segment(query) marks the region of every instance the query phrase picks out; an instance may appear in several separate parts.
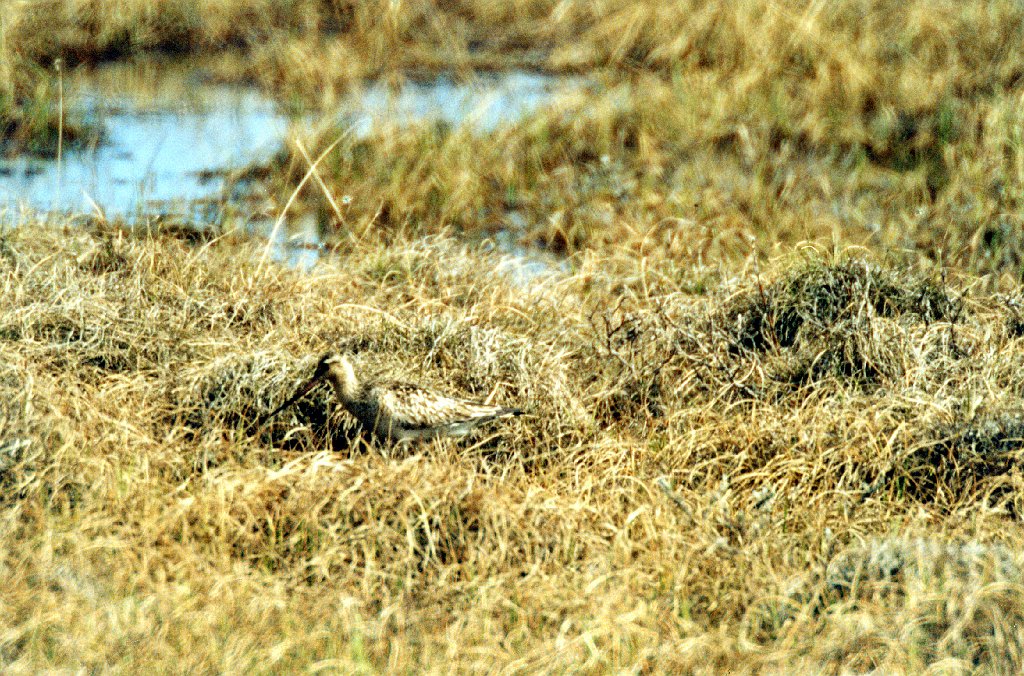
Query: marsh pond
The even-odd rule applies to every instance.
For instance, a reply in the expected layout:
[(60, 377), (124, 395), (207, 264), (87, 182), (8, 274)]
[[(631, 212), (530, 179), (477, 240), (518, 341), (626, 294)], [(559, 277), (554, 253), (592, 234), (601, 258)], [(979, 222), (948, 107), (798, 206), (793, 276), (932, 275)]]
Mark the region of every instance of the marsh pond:
[[(150, 219), (175, 219), (201, 226), (223, 224), (229, 213), (251, 212), (260, 205), (246, 182), (227, 180), (246, 168), (264, 163), (285, 148), (289, 135), (321, 123), (325, 116), (357, 138), (367, 136), (381, 127), (427, 122), (451, 126), (471, 125), (483, 133), (515, 121), (549, 103), (557, 94), (581, 88), (581, 79), (522, 71), (479, 74), (463, 82), (444, 75), (392, 84), (375, 81), (354, 88), (330, 110), (313, 113), (294, 106), (289, 110), (253, 85), (220, 80), (202, 66), (187, 62), (148, 59), (70, 70), (64, 78), (62, 106), (94, 132), (86, 141), (64, 149), (57, 158), (23, 154), (0, 158), (0, 221), (9, 227), (24, 219), (82, 213), (135, 224)], [(322, 229), (307, 217), (293, 219), (282, 232), (275, 231), (273, 214), (268, 218), (249, 217), (244, 225), (254, 235), (272, 239), (276, 257), (296, 267), (308, 267), (316, 262)], [(550, 266), (502, 232), (495, 245), (523, 260), (516, 274), (528, 275)]]

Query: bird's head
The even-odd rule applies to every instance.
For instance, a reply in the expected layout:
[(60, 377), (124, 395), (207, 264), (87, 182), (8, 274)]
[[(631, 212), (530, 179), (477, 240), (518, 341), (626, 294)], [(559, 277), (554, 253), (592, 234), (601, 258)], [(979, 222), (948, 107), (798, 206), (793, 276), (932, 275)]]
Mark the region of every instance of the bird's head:
[(330, 379), (338, 390), (344, 401), (353, 398), (359, 387), (352, 365), (345, 356), (335, 352), (329, 352), (321, 357), (313, 374), (298, 390), (294, 395), (270, 413), (262, 418), (261, 425), (281, 411), (289, 407), (325, 379)]
[(312, 377), (310, 382), (316, 382), (328, 377), (343, 393), (345, 398), (352, 398), (360, 387), (352, 365), (346, 356), (333, 351), (327, 353), (322, 356)]
[(331, 371), (339, 368), (343, 368), (342, 364), (347, 363), (347, 359), (338, 353), (332, 351), (324, 354), (319, 361), (312, 377), (313, 380), (319, 380), (327, 376)]

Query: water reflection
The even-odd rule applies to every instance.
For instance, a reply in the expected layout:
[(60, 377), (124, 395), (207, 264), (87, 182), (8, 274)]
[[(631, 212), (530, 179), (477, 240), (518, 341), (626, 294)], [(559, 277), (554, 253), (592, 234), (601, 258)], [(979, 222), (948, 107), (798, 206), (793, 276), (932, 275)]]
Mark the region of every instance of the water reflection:
[[(224, 177), (230, 170), (266, 160), (281, 149), (292, 125), (313, 124), (316, 119), (290, 118), (255, 87), (217, 83), (192, 64), (181, 62), (143, 61), (113, 63), (100, 68), (69, 73), (65, 85), (67, 104), (103, 130), (103, 139), (86, 148), (65, 152), (61, 162), (24, 156), (0, 159), (0, 225), (17, 225), (33, 218), (84, 213), (135, 223), (150, 222), (159, 217), (177, 218), (200, 228), (213, 224), (240, 228), (267, 241), (269, 257), (304, 271), (315, 266), (322, 252), (321, 230), (313, 215), (291, 215), (275, 230), (276, 213), (254, 215), (269, 196), (234, 194), (224, 198)], [(548, 103), (557, 93), (579, 91), (583, 82), (577, 78), (560, 78), (525, 72), (483, 74), (468, 83), (442, 77), (429, 81), (411, 81), (397, 88), (378, 82), (353, 90), (333, 114), (358, 137), (368, 135), (380, 124), (391, 126), (428, 120), (472, 125), (483, 133), (516, 120)], [(494, 244), (510, 256), (500, 269), (522, 285), (561, 268), (561, 263), (528, 253), (510, 233), (501, 233)]]
[(567, 260), (545, 252), (528, 249), (519, 242), (514, 234), (504, 229), (494, 235), (492, 248), (506, 255), (496, 268), (496, 272), (503, 274), (515, 285), (522, 287), (566, 274), (572, 270)]
[[(282, 145), (291, 125), (313, 121), (290, 118), (253, 87), (216, 83), (185, 63), (121, 63), (70, 73), (66, 83), (68, 104), (104, 130), (103, 141), (85, 149), (65, 153), (62, 162), (25, 157), (0, 160), (0, 220), (24, 207), (36, 212), (99, 212), (108, 218), (135, 220), (152, 215), (173, 215), (196, 221), (215, 221), (225, 171), (269, 158)], [(578, 82), (530, 73), (487, 74), (465, 84), (443, 77), (427, 82), (409, 82), (397, 89), (376, 82), (355, 91), (338, 105), (337, 115), (359, 136), (368, 135), (380, 120), (390, 125), (437, 119), (455, 125), (467, 123), (486, 131), (519, 118), (550, 100), (557, 89), (578, 87)]]
[(470, 124), (482, 131), (488, 131), (519, 119), (550, 101), (556, 89), (562, 91), (579, 86), (579, 80), (574, 78), (560, 78), (529, 72), (484, 73), (471, 82), (456, 82), (444, 76), (428, 82), (410, 81), (397, 90), (379, 82), (372, 83), (342, 103), (339, 111), (345, 119), (350, 121), (357, 136), (364, 136), (370, 133), (378, 119), (387, 119), (389, 123), (400, 125), (430, 119), (449, 123), (453, 125)]
[(195, 216), (193, 201), (213, 196), (221, 186), (207, 178), (208, 172), (237, 166), (266, 157), (279, 147), (289, 122), (277, 112), (276, 107), (253, 89), (206, 83), (179, 68), (159, 69), (113, 65), (92, 73), (83, 71), (70, 77), (67, 87), (70, 104), (82, 111), (88, 121), (99, 123), (104, 131), (103, 142), (86, 149), (64, 153), (62, 163), (23, 156), (0, 161), (0, 207), (26, 206), (36, 211), (100, 212), (109, 217), (137, 218), (146, 215), (173, 213), (187, 217)]
[(319, 225), (313, 213), (308, 213), (292, 220), (289, 224), (278, 224), (274, 218), (262, 218), (251, 221), (247, 228), (250, 233), (266, 241), (270, 258), (289, 267), (303, 271), (309, 271), (319, 262), (323, 246)]

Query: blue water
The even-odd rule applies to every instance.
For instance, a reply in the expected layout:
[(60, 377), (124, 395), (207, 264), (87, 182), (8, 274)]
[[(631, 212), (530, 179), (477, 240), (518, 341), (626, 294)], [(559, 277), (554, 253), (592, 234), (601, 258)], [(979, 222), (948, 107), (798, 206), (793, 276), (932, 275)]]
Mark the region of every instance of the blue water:
[[(51, 216), (57, 218), (84, 213), (141, 224), (155, 217), (183, 218), (197, 225), (224, 223), (227, 211), (241, 215), (241, 226), (267, 244), (266, 256), (293, 268), (307, 270), (317, 265), (321, 252), (320, 228), (312, 214), (292, 215), (278, 224), (277, 213), (260, 213), (260, 200), (244, 194), (225, 196), (224, 173), (267, 159), (284, 147), (287, 136), (332, 115), (357, 137), (369, 136), (375, 129), (424, 121), (442, 121), (454, 126), (471, 124), (482, 134), (514, 121), (550, 102), (558, 92), (580, 90), (581, 81), (522, 72), (482, 75), (467, 83), (442, 77), (429, 81), (409, 82), (398, 88), (374, 82), (353, 90), (333, 111), (290, 118), (256, 88), (214, 82), (188, 63), (121, 63), (69, 73), (64, 83), (66, 108), (103, 128), (103, 140), (87, 148), (65, 151), (60, 161), (22, 156), (0, 160), (0, 226)], [(501, 270), (517, 283), (529, 283), (566, 265), (522, 248), (511, 233), (502, 233), (490, 244), (509, 255)]]
[[(122, 63), (69, 73), (65, 81), (66, 107), (103, 126), (103, 141), (89, 148), (64, 152), (61, 162), (25, 157), (0, 160), (0, 221), (17, 221), (22, 213), (100, 213), (108, 218), (120, 217), (133, 221), (157, 215), (173, 215), (201, 221), (215, 221), (223, 187), (222, 172), (264, 160), (283, 147), (289, 130), (315, 121), (307, 119), (290, 119), (270, 100), (253, 87), (219, 84), (180, 63), (167, 67), (149, 63)], [(577, 86), (577, 82), (524, 72), (485, 75), (464, 84), (442, 76), (430, 82), (410, 82), (396, 89), (376, 82), (352, 91), (334, 113), (358, 136), (368, 135), (379, 125), (399, 125), (425, 120), (445, 121), (453, 125), (471, 124), (484, 132), (517, 119), (549, 102), (556, 90)]]

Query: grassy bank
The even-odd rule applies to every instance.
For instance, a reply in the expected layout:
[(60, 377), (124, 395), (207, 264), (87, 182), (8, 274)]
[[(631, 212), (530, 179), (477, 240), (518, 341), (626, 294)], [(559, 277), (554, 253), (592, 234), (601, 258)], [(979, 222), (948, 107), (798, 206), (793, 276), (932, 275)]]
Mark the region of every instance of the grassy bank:
[[(859, 245), (887, 255), (903, 251), (912, 262), (922, 256), (933, 263), (1019, 280), (1024, 259), (1024, 226), (1018, 217), (1024, 180), (1017, 95), (1008, 91), (963, 105), (955, 116), (957, 135), (892, 139), (893, 127), (844, 141), (837, 134), (814, 144), (796, 134), (780, 135), (767, 110), (741, 112), (716, 100), (715, 86), (697, 89), (644, 76), (629, 82), (599, 77), (594, 90), (565, 95), (534, 115), (489, 133), (445, 126), (383, 127), (370, 138), (354, 139), (341, 123), (302, 136), (304, 151), (292, 146), (265, 169), (269, 191), (283, 204), (308, 171), (308, 159), (332, 147), (317, 169), (327, 191), (311, 179), (301, 198), (343, 237), (368, 231), (428, 233), (449, 229), (474, 236), (508, 230), (527, 243), (563, 254), (620, 253), (699, 264), (711, 261), (741, 261), (753, 253), (765, 258), (807, 240), (825, 247)], [(879, 147), (886, 147), (905, 160), (883, 159)], [(717, 118), (715, 110), (729, 111), (730, 122)]]
[[(456, 231), (476, 236), (506, 229), (521, 234), (523, 243), (568, 254), (615, 249), (691, 262), (769, 257), (807, 240), (826, 247), (858, 245), (886, 254), (901, 251), (1012, 283), (1020, 279), (1024, 254), (1019, 96), (1024, 59), (1016, 48), (1024, 28), (1024, 13), (1018, 3), (845, 2), (828, 10), (789, 2), (682, 3), (666, 9), (662, 3), (580, 2), (341, 3), (301, 0), (285, 3), (54, 2), (5, 3), (0, 75), (10, 135), (38, 138), (37, 147), (55, 148), (55, 57), (69, 65), (152, 52), (186, 54), (240, 49), (245, 59), (223, 61), (217, 76), (253, 80), (291, 107), (326, 110), (366, 76), (394, 80), (441, 71), (464, 77), (479, 69), (524, 67), (584, 74), (592, 86), (529, 119), (490, 135), (440, 128), (382, 129), (374, 138), (344, 141), (323, 163), (321, 176), (341, 209), (312, 189), (304, 199), (343, 235), (371, 230), (417, 234)], [(286, 153), (270, 167), (269, 190), (282, 204), (308, 167), (300, 153)], [(345, 131), (327, 128), (306, 134), (306, 147), (315, 155)], [(35, 76), (14, 86), (15, 61), (38, 64)]]
[[(1004, 297), (965, 292), (972, 280), (913, 275), (861, 257), (814, 254), (778, 260), (757, 276), (662, 263), (611, 276), (605, 261), (594, 258), (577, 272), (518, 286), (493, 271), (495, 257), (444, 238), (379, 240), (369, 233), (306, 276), (263, 263), (254, 245), (225, 239), (189, 244), (167, 235), (142, 236), (110, 230), (59, 233), (38, 226), (7, 233), (0, 249), (0, 407), (0, 566), (5, 584), (0, 621), (0, 658), (9, 667), (233, 670), (319, 668), (384, 670), (561, 669), (582, 665), (589, 670), (921, 670), (935, 663), (1013, 671), (1023, 649), (1019, 456), (1022, 340), (1019, 288)], [(288, 396), (329, 346), (352, 352), (358, 367), (528, 409), (527, 416), (466, 443), (438, 442), (400, 452), (363, 443), (322, 389), (263, 431), (250, 433), (248, 424)]]
[(319, 103), (362, 78), (408, 73), (526, 67), (565, 72), (609, 71), (624, 80), (643, 72), (684, 89), (690, 95), (674, 101), (716, 134), (731, 137), (745, 124), (751, 133), (813, 146), (866, 146), (881, 160), (900, 166), (925, 158), (935, 161), (933, 146), (956, 136), (959, 109), (966, 103), (1016, 88), (1024, 67), (1024, 59), (1014, 47), (1024, 34), (1024, 11), (1014, 1), (957, 3), (905, 2), (843, 2), (828, 11), (805, 3), (753, 1), (712, 3), (558, 2), (471, 0), (456, 3), (404, 2), (349, 3), (325, 0), (250, 3), (197, 0), (157, 3), (146, 0), (67, 2), (63, 0), (6, 1), (2, 4), (4, 50), (47, 67), (58, 57), (70, 66), (157, 51), (181, 54), (239, 48), (249, 52), (250, 76), (280, 96)]
[(12, 156), (25, 153), (48, 157), (57, 157), (59, 149), (71, 149), (96, 140), (103, 133), (96, 126), (86, 123), (77, 111), (62, 111), (63, 94), (59, 66), (49, 72), (44, 68), (8, 53), (0, 45), (0, 154)]

